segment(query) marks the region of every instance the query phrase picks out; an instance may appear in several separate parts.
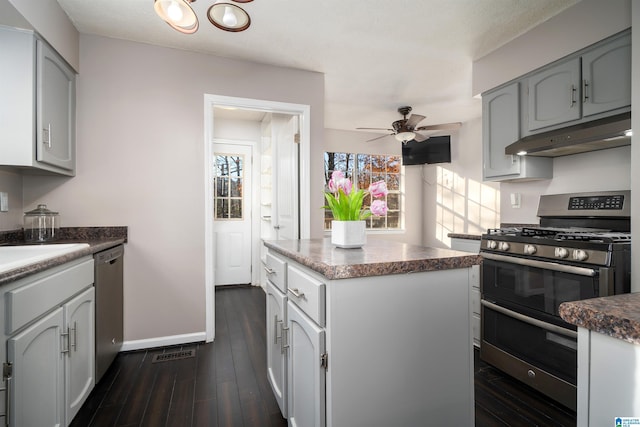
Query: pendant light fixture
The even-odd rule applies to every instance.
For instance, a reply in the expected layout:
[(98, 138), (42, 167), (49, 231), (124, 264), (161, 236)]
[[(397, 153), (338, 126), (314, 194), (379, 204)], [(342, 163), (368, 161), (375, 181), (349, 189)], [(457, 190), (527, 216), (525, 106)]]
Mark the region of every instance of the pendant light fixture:
[[(234, 4), (222, 1), (218, 1), (209, 8), (207, 12), (207, 16), (210, 22), (216, 27), (229, 32), (238, 32), (246, 30), (251, 25), (251, 20), (247, 12), (242, 8)], [(235, 2), (242, 3), (246, 3), (253, 0), (234, 0)]]
[(199, 25), (198, 18), (189, 4), (196, 0), (154, 0), (154, 8), (157, 14), (169, 25), (176, 30), (186, 34), (191, 34), (197, 32)]

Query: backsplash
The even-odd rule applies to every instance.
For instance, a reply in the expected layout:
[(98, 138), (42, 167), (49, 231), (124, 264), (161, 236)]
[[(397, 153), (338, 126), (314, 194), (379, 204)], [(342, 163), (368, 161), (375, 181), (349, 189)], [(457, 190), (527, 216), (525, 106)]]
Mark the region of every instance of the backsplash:
[(8, 193), (9, 208), (9, 212), (0, 212), (0, 231), (5, 230), (14, 230), (18, 228), (22, 228), (23, 218), (23, 178), (21, 174), (5, 170), (0, 170), (0, 191)]
[[(500, 184), (501, 214), (501, 222), (508, 223), (538, 223), (537, 210), (540, 195), (598, 191), (629, 190), (631, 185), (631, 146), (622, 147), (587, 153), (555, 158), (553, 166), (553, 179), (549, 180), (511, 183), (505, 182)], [(513, 192), (520, 194), (521, 200), (520, 208), (512, 208), (510, 196)]]
[[(124, 239), (126, 244), (128, 236), (128, 226), (107, 226), (105, 227), (60, 227), (57, 239), (51, 243), (63, 241), (87, 241), (107, 239)], [(16, 229), (18, 230), (0, 231), (0, 244), (15, 244), (24, 242), (24, 234), (22, 229)]]

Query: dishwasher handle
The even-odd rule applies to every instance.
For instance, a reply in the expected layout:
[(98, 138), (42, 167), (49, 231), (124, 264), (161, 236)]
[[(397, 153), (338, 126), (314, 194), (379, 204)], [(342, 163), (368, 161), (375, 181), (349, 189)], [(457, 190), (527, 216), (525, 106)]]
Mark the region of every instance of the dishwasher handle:
[(120, 245), (115, 247), (101, 252), (96, 254), (95, 259), (97, 263), (114, 264), (117, 260), (117, 259), (122, 257), (124, 253), (124, 245)]

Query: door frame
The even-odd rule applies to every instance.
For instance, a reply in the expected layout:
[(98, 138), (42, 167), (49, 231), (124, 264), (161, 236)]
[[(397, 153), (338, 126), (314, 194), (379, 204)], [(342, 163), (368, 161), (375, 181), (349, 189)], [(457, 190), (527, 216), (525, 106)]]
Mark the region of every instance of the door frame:
[(204, 221), (205, 237), (205, 314), (206, 342), (214, 341), (215, 334), (215, 291), (214, 287), (215, 275), (214, 269), (215, 249), (213, 218), (214, 211), (212, 194), (213, 190), (212, 176), (214, 164), (213, 153), (214, 137), (215, 107), (227, 107), (293, 115), (298, 115), (300, 119), (299, 176), (300, 190), (307, 189), (299, 192), (299, 208), (300, 238), (310, 238), (310, 216), (311, 210), (310, 187), (310, 105), (278, 102), (274, 101), (204, 94), (204, 141), (205, 217)]

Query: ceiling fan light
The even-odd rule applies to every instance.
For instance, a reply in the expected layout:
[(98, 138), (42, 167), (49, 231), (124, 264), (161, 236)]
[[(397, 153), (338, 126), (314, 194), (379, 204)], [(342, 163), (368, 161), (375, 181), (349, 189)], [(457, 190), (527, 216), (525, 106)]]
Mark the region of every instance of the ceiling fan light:
[(187, 34), (191, 34), (196, 32), (199, 26), (199, 23), (196, 15), (190, 5), (194, 0), (154, 0), (154, 9), (158, 15), (162, 19), (171, 27), (180, 32)]
[(247, 12), (240, 7), (234, 4), (222, 2), (219, 2), (212, 5), (207, 12), (207, 16), (210, 22), (216, 27), (226, 31), (235, 32), (245, 31), (250, 25), (251, 21)]
[(395, 135), (396, 140), (397, 140), (404, 143), (405, 142), (409, 141), (415, 138), (415, 133), (406, 131), (404, 132), (400, 132)]

